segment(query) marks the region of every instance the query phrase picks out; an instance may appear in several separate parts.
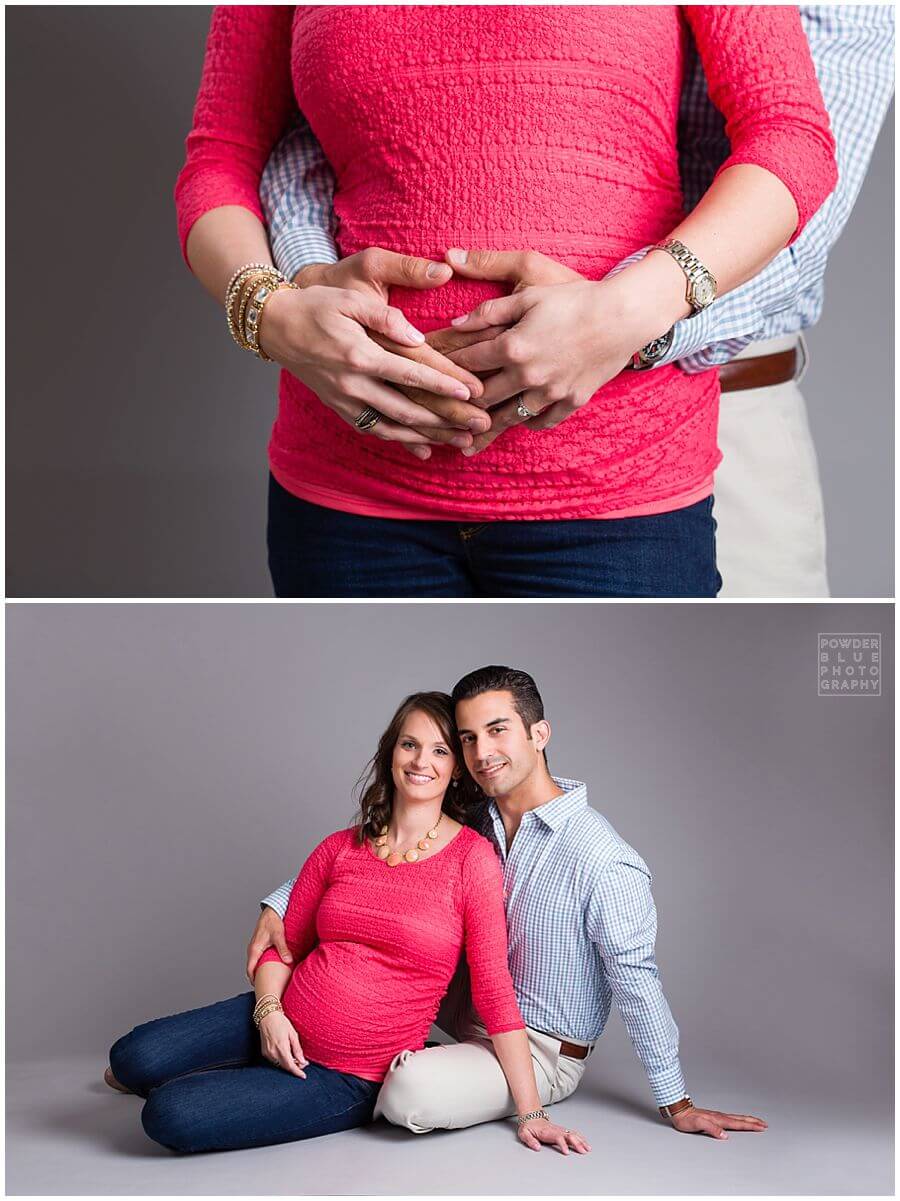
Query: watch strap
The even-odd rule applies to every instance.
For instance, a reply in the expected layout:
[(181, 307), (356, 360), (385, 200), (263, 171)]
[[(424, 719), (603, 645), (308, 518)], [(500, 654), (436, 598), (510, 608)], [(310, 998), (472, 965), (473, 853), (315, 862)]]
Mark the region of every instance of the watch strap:
[(662, 1118), (670, 1119), (679, 1114), (693, 1108), (693, 1102), (690, 1096), (686, 1096), (681, 1099), (668, 1105), (658, 1107)]

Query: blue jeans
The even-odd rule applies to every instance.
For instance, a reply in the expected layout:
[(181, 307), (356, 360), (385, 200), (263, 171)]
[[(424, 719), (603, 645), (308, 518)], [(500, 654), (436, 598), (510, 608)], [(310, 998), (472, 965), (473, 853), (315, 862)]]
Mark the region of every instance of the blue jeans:
[(270, 476), (268, 522), (269, 567), (276, 597), (714, 597), (722, 584), (715, 563), (715, 525), (712, 496), (685, 508), (651, 516), (602, 520), (457, 522), (371, 518), (320, 506), (296, 498)]
[(262, 1058), (259, 1034), (251, 1019), (256, 997), (250, 992), (205, 1007), (151, 1021), (137, 1027), (114, 1043), (109, 1058), (114, 1077), (145, 1099), (141, 1120), (149, 1138), (175, 1151), (192, 1152), (246, 1148), (299, 1140), (363, 1125), (371, 1120), (380, 1084), (310, 1062), (304, 1079), (292, 1075)]

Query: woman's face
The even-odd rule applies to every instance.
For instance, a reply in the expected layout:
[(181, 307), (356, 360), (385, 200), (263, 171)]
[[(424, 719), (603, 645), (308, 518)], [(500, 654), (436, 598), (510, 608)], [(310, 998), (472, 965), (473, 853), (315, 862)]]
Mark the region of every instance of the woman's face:
[(428, 715), (420, 711), (413, 711), (404, 721), (394, 749), (392, 760), (392, 775), (396, 796), (410, 803), (422, 803), (442, 799), (454, 776), (459, 774), (456, 759), (439, 728)]

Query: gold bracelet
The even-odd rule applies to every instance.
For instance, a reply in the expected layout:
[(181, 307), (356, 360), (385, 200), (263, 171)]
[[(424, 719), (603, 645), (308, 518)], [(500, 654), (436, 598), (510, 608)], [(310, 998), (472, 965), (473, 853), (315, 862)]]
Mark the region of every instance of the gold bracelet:
[(253, 272), (238, 281), (230, 296), (226, 309), (226, 318), (229, 330), (234, 341), (243, 349), (248, 349), (239, 321), (239, 313), (241, 302), (244, 297), (255, 284), (257, 279), (264, 278), (257, 272)]
[(272, 264), (252, 263), (238, 268), (233, 274), (226, 287), (225, 295), (227, 299), (229, 293), (239, 277), (246, 272), (256, 269), (270, 270), (275, 269)]
[(269, 264), (248, 264), (234, 273), (226, 289), (225, 302), (225, 312), (229, 331), (234, 341), (243, 349), (253, 349), (247, 342), (241, 321), (236, 312), (236, 303), (245, 299), (254, 284), (259, 280), (280, 281), (289, 282), (280, 270)]
[(247, 281), (254, 275), (271, 272), (276, 270), (267, 264), (249, 264), (235, 272), (228, 284), (225, 295), (225, 309), (230, 331), (237, 341), (235, 325), (235, 301), (240, 295)]
[(264, 285), (254, 294), (252, 305), (248, 309), (243, 329), (249, 346), (255, 351), (259, 358), (266, 362), (274, 361), (262, 349), (259, 343), (259, 328), (264, 308), (269, 299), (278, 291), (287, 289), (298, 290), (297, 285), (283, 279), (275, 287)]
[(274, 1012), (283, 1012), (283, 1007), (280, 1002), (269, 1003), (254, 1013), (253, 1019), (255, 1024), (258, 1028), (264, 1018)]
[(251, 297), (259, 285), (278, 279), (269, 273), (255, 272), (244, 280), (232, 310), (234, 314), (236, 308), (235, 324), (240, 338), (242, 347), (246, 350), (252, 349), (247, 340), (247, 329), (245, 321), (246, 312)]

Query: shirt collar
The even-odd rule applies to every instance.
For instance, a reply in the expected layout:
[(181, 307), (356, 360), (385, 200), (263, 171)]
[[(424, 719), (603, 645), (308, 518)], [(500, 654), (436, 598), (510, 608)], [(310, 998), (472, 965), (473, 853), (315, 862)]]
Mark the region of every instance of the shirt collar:
[[(531, 814), (553, 831), (559, 830), (574, 813), (588, 806), (586, 783), (563, 777), (552, 776), (554, 781), (562, 791), (561, 795), (526, 813), (523, 818)], [(491, 799), (489, 803), (489, 811), (494, 823), (503, 822), (495, 801)]]

